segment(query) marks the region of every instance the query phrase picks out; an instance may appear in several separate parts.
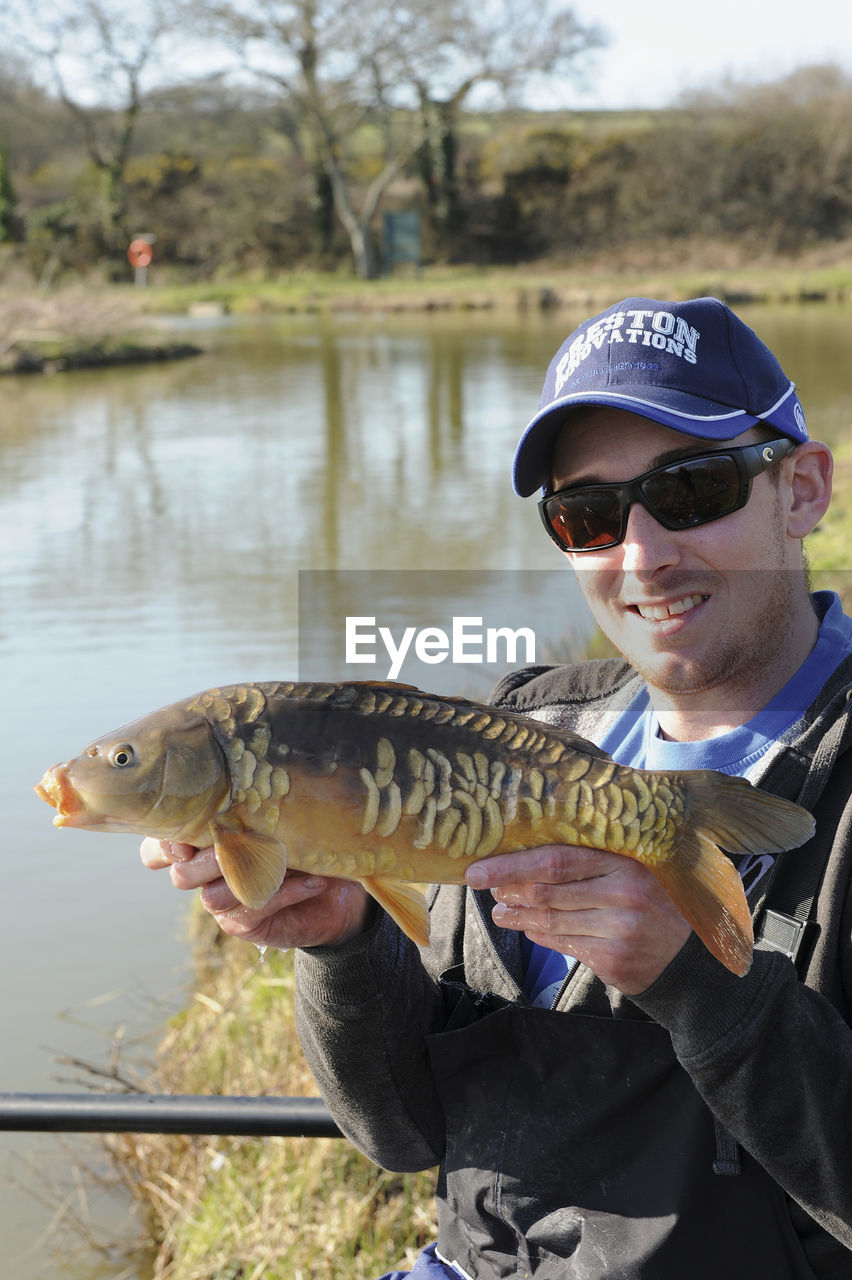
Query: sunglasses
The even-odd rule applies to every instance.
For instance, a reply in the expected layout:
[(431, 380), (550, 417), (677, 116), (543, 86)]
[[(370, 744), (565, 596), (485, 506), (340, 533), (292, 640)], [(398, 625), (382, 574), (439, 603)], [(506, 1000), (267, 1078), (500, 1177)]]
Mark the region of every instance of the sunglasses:
[(619, 545), (625, 536), (630, 508), (637, 501), (667, 530), (683, 530), (715, 521), (744, 507), (750, 496), (752, 480), (788, 454), (796, 445), (791, 439), (782, 438), (741, 447), (691, 456), (650, 470), (632, 481), (564, 487), (544, 496), (538, 504), (544, 527), (560, 549), (574, 553), (607, 549)]

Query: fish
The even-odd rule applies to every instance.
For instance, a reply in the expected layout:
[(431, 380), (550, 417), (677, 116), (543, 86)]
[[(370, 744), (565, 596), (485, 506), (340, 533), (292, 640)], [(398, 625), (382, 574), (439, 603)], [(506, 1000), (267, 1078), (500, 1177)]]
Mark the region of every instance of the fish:
[(464, 882), (466, 868), (476, 860), (550, 844), (580, 845), (633, 857), (650, 869), (711, 953), (739, 977), (751, 966), (753, 928), (740, 877), (729, 854), (781, 851), (803, 844), (814, 831), (813, 817), (801, 806), (761, 791), (745, 779), (708, 770), (669, 772), (627, 768), (574, 732), (508, 710), (391, 681), (245, 683), (210, 689), (163, 708), (91, 743), (77, 757), (48, 769), (34, 790), (55, 809), (54, 825), (106, 832), (131, 832), (203, 847), (213, 845), (223, 877), (240, 903), (259, 910), (279, 888), (287, 869), (359, 881), (416, 944), (428, 946), (429, 924), (425, 885)]

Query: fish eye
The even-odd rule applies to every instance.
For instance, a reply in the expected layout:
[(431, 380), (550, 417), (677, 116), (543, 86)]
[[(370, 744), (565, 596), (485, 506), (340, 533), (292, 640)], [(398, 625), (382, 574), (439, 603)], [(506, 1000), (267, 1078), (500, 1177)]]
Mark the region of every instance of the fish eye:
[(108, 756), (110, 763), (117, 768), (126, 768), (134, 762), (134, 750), (130, 744), (121, 744), (111, 748)]

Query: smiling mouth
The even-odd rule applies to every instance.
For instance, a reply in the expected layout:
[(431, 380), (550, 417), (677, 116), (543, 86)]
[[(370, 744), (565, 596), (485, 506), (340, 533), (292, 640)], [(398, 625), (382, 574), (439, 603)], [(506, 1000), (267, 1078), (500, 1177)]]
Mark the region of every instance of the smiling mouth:
[(703, 594), (693, 593), (667, 603), (651, 604), (637, 604), (630, 606), (632, 610), (640, 615), (643, 619), (655, 621), (664, 621), (685, 614), (710, 597)]

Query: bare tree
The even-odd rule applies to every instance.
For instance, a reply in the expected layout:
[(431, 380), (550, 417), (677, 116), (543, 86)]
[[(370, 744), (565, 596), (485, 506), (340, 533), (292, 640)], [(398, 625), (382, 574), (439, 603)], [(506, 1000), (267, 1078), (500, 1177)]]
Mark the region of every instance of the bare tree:
[(279, 118), (291, 144), (314, 175), (318, 209), (331, 207), (348, 237), (358, 273), (368, 278), (378, 273), (373, 238), (374, 218), (391, 184), (416, 155), (425, 177), (435, 223), (442, 234), (452, 227), (458, 203), (454, 158), (457, 117), (476, 92), (490, 91), (493, 101), (506, 102), (532, 79), (573, 74), (580, 54), (600, 41), (597, 33), (579, 25), (570, 6), (555, 0), (327, 0), (151, 0), (131, 11), (119, 0), (7, 0), (0, 14), (0, 35), (26, 51), (75, 122), (99, 179), (99, 240), (109, 253), (124, 247), (127, 236), (127, 167), (147, 91), (178, 65), (193, 30), (205, 46), (198, 68), (209, 74), (221, 54), (244, 83), (246, 70), (275, 88), (280, 101)]
[(415, 87), (425, 133), (421, 167), (432, 212), (439, 233), (452, 233), (457, 222), (459, 198), (456, 167), (458, 119), (461, 111), (476, 95), (481, 105), (492, 107), (515, 103), (533, 88), (551, 92), (557, 80), (584, 80), (583, 55), (607, 42), (602, 29), (581, 25), (570, 5), (554, 0), (436, 0), (412, 0), (420, 28), (427, 37), (402, 52), (405, 78)]
[(104, 248), (111, 253), (124, 248), (128, 238), (126, 176), (137, 120), (142, 109), (146, 73), (155, 69), (162, 75), (161, 54), (168, 35), (177, 31), (181, 16), (171, 0), (152, 0), (137, 9), (128, 10), (121, 0), (38, 0), (13, 0), (0, 20), (0, 30), (15, 30), (16, 38), (73, 118), (91, 161), (100, 176), (100, 222)]
[(458, 111), (476, 86), (487, 85), (504, 100), (531, 75), (544, 76), (570, 70), (581, 52), (602, 40), (598, 33), (580, 26), (568, 5), (541, 0), (425, 0), (392, 3), (387, 0), (225, 0), (210, 0), (204, 12), (243, 52), (246, 66), (275, 83), (288, 100), (295, 138), (330, 188), (336, 215), (347, 232), (359, 275), (369, 277), (377, 272), (370, 227), (389, 185), (419, 151), (437, 182), (447, 223), (455, 196), (455, 173), (450, 157)]
[(423, 127), (410, 111), (401, 111), (395, 99), (399, 45), (409, 39), (410, 12), (386, 0), (232, 0), (226, 4), (214, 3), (203, 10), (211, 27), (240, 49), (246, 68), (277, 87), (286, 103), (287, 135), (315, 172), (319, 199), (328, 190), (337, 217), (347, 233), (358, 273), (366, 278), (377, 274), (370, 227), (385, 191), (421, 144)]

